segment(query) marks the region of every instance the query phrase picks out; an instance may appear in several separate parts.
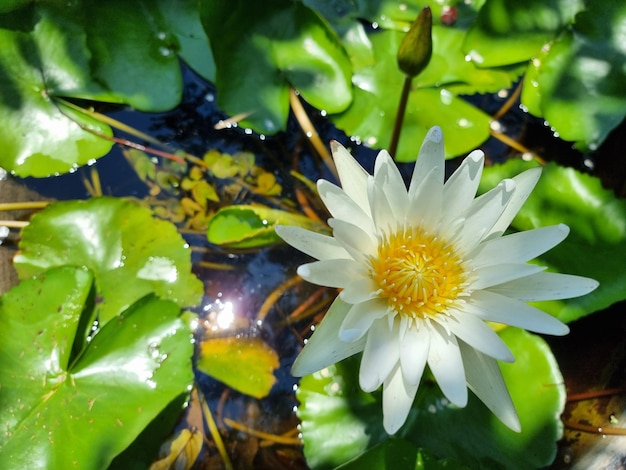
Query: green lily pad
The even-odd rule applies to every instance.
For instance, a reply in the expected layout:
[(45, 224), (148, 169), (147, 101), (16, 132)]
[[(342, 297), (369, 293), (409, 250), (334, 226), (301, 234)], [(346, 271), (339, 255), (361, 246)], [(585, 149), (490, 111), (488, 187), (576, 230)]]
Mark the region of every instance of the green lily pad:
[[(424, 381), (420, 387), (413, 408), (405, 425), (397, 435), (438, 458), (449, 458), (461, 462), (471, 468), (497, 469), (504, 468), (541, 468), (551, 463), (556, 455), (556, 442), (562, 434), (562, 424), (559, 419), (565, 400), (565, 391), (561, 374), (548, 346), (541, 338), (516, 328), (508, 328), (500, 333), (518, 361), (512, 364), (501, 364), (501, 369), (519, 415), (522, 427), (522, 433), (515, 433), (499, 422), (481, 402), (471, 394), (468, 405), (460, 410), (445, 400), (435, 383)], [(298, 412), (302, 422), (301, 426), (304, 449), (308, 464), (315, 469), (332, 468), (359, 456), (376, 445), (389, 439), (382, 426), (382, 406), (380, 393), (369, 394), (361, 391), (358, 385), (358, 370), (360, 357), (355, 356), (302, 379), (297, 394), (300, 404)]]
[(186, 393), (193, 379), (190, 363), (192, 348), (189, 329), (179, 319), (179, 309), (174, 303), (150, 298), (143, 299), (98, 331), (82, 351), (73, 351), (71, 347), (85, 335), (80, 326), (86, 326), (83, 316), (91, 317), (89, 310), (94, 306), (88, 301), (94, 277), (87, 270), (64, 267), (51, 270), (32, 280), (24, 281), (3, 296), (0, 305), (0, 326), (5, 336), (0, 345), (0, 356), (3, 366), (0, 372), (0, 395), (3, 405), (0, 409), (4, 430), (0, 439), (0, 466), (6, 470), (30, 468), (63, 469), (71, 468), (92, 469), (105, 468), (115, 456), (128, 446), (161, 410), (180, 395)]
[(463, 47), (474, 62), (484, 67), (492, 67), (525, 62), (537, 55), (543, 46), (557, 36), (560, 31), (573, 22), (575, 14), (584, 7), (582, 0), (526, 0), (522, 2), (514, 0), (487, 0), (481, 8), (475, 21), (469, 31)]
[(562, 139), (576, 142), (576, 146), (584, 150), (595, 149), (626, 116), (626, 87), (624, 79), (624, 70), (626, 66), (626, 55), (624, 49), (624, 41), (619, 32), (626, 30), (626, 4), (619, 2), (589, 2), (587, 9), (577, 15), (575, 24), (552, 43), (550, 48), (540, 54), (530, 65), (522, 92), (522, 102), (532, 114), (544, 117)]
[(14, 258), (14, 264), (21, 279), (32, 277), (52, 267), (65, 265), (86, 266), (94, 272), (99, 303), (96, 310), (100, 322), (105, 323), (117, 315), (137, 300), (150, 293), (155, 293), (162, 298), (172, 300), (182, 307), (199, 303), (203, 290), (202, 284), (191, 272), (190, 250), (173, 224), (153, 218), (149, 210), (127, 200), (105, 197), (82, 201), (71, 201), (52, 204), (33, 217), (29, 225), (23, 230), (20, 245), (21, 252)]
[(263, 2), (248, 2), (240, 0), (236, 2), (201, 2), (200, 7), (203, 24), (212, 44), (216, 67), (216, 84), (219, 91), (217, 103), (233, 116), (242, 113), (250, 114), (240, 122), (240, 126), (249, 126), (261, 133), (270, 134), (285, 129), (289, 108), (289, 86), (297, 89), (303, 98), (315, 107), (334, 113), (344, 110), (353, 99), (350, 82), (351, 65), (333, 30), (313, 11), (301, 3), (284, 0), (274, 0)]
[[(330, 116), (334, 123), (349, 134), (356, 136), (366, 144), (374, 147), (387, 148), (389, 145), (404, 77), (397, 67), (395, 53), (404, 34), (396, 31), (384, 31), (371, 36), (376, 61), (373, 66), (356, 70), (353, 78), (355, 99), (350, 107), (343, 113)], [(413, 89), (409, 97), (396, 159), (403, 162), (414, 161), (428, 129), (435, 125), (442, 127), (444, 135), (448, 136), (445, 149), (448, 157), (464, 154), (475, 148), (488, 138), (490, 117), (464, 100), (444, 88), (435, 88), (430, 86), (420, 87), (419, 77), (414, 82)], [(433, 56), (434, 67), (445, 67)], [(451, 71), (450, 80), (456, 81), (458, 77)], [(428, 74), (428, 66), (424, 73)]]
[(202, 341), (197, 366), (199, 370), (223, 382), (230, 387), (242, 393), (258, 398), (262, 398), (268, 395), (271, 388), (276, 381), (274, 371), (279, 365), (278, 355), (275, 350), (269, 347), (261, 338), (224, 337), (222, 338), (210, 338)]
[(382, 470), (386, 469), (401, 470), (441, 470), (453, 468), (457, 470), (467, 470), (467, 468), (458, 462), (450, 459), (437, 459), (404, 439), (395, 438), (389, 439), (373, 447), (356, 458), (345, 464), (339, 466), (336, 470)]
[(300, 214), (254, 205), (236, 205), (223, 207), (212, 216), (208, 223), (207, 238), (210, 243), (237, 248), (251, 248), (265, 246), (280, 241), (274, 230), (276, 225), (294, 225), (318, 231), (324, 229), (322, 224)]
[[(598, 179), (569, 168), (565, 168), (552, 163), (545, 166), (538, 184), (512, 223), (512, 229), (524, 230), (561, 223), (570, 226), (571, 234), (561, 243), (537, 259), (537, 263), (549, 267), (551, 271), (584, 276), (598, 280), (601, 284), (594, 292), (578, 298), (535, 303), (538, 307), (558, 317), (561, 321), (570, 322), (626, 298), (626, 275), (624, 269), (626, 261), (626, 201), (616, 198), (612, 192), (604, 189)], [(537, 164), (516, 159), (485, 169), (479, 191), (483, 191), (504, 178), (509, 178)]]
[(70, 87), (87, 82), (87, 59), (83, 64), (86, 69), (81, 69), (80, 64), (69, 67), (62, 73), (61, 65), (71, 62), (70, 55), (77, 51), (86, 54), (84, 38), (77, 37), (72, 45), (73, 52), (57, 49), (48, 53), (49, 48), (63, 43), (62, 24), (55, 25), (44, 16), (30, 34), (20, 31), (0, 30), (0, 128), (4, 129), (0, 136), (0, 166), (20, 176), (34, 176), (38, 177), (67, 172), (107, 153), (111, 147), (111, 142), (84, 130), (81, 126), (107, 136), (113, 135), (111, 129), (88, 116), (75, 114), (54, 100), (49, 87)]

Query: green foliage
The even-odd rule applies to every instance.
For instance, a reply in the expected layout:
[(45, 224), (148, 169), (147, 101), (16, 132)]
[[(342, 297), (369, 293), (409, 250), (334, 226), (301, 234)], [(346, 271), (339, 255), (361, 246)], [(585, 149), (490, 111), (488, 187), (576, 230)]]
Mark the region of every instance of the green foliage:
[(84, 268), (62, 267), (43, 272), (35, 279), (24, 281), (3, 296), (0, 303), (0, 327), (4, 335), (0, 347), (0, 395), (3, 405), (0, 409), (4, 430), (0, 439), (0, 466), (4, 469), (65, 469), (69, 468), (94, 469), (106, 468), (115, 456), (128, 446), (152, 420), (176, 398), (187, 393), (193, 378), (190, 362), (192, 347), (189, 330), (179, 318), (179, 309), (174, 303), (147, 296), (131, 306), (97, 332), (88, 343), (84, 341), (91, 328), (94, 307), (92, 274)]
[[(383, 148), (389, 142), (403, 79), (395, 59), (406, 30), (427, 2), (421, 0), (340, 2), (277, 0), (266, 2), (172, 1), (98, 2), (80, 0), (62, 8), (55, 2), (5, 2), (0, 10), (0, 127), (10, 130), (0, 136), (4, 149), (0, 164), (22, 176), (43, 176), (70, 170), (108, 152), (111, 143), (98, 137), (112, 134), (109, 126), (67, 108), (61, 99), (83, 99), (128, 104), (139, 110), (156, 111), (172, 108), (180, 102), (182, 83), (178, 59), (182, 58), (204, 77), (217, 83), (219, 104), (228, 114), (242, 116), (241, 124), (264, 134), (284, 131), (289, 110), (289, 88), (294, 88), (313, 106), (325, 110), (336, 125), (369, 145)], [(414, 82), (397, 156), (400, 161), (412, 161), (427, 129), (434, 124), (442, 126), (448, 138), (449, 157), (469, 152), (489, 137), (489, 117), (459, 95), (496, 92), (524, 76), (522, 103), (532, 113), (545, 118), (559, 135), (583, 149), (594, 149), (626, 115), (626, 89), (623, 85), (625, 57), (621, 32), (626, 25), (626, 5), (610, 0), (590, 2), (559, 0), (542, 1), (488, 0), (467, 5), (448, 1), (433, 5), (433, 53), (430, 63)], [(459, 11), (455, 25), (444, 25), (439, 17), (451, 6)], [(366, 33), (363, 20), (384, 28), (384, 32)]]
[[(551, 463), (556, 454), (556, 441), (561, 437), (562, 427), (559, 417), (565, 402), (565, 391), (559, 369), (549, 348), (541, 338), (516, 328), (508, 328), (500, 333), (516, 358), (514, 364), (501, 364), (501, 369), (519, 415), (522, 427), (522, 433), (516, 433), (502, 425), (481, 402), (472, 395), (466, 408), (458, 409), (443, 399), (437, 386), (427, 381), (423, 381), (406, 424), (398, 433), (399, 437), (439, 458), (448, 458), (472, 468), (495, 469), (506, 468), (527, 469), (543, 467)], [(302, 379), (297, 395), (301, 404), (298, 410), (302, 423), (302, 432), (308, 464), (315, 469), (332, 468), (353, 458), (366, 458), (377, 444), (396, 441), (382, 430), (382, 407), (380, 395), (362, 392), (358, 385), (358, 357), (353, 357)], [(399, 453), (394, 458), (407, 460), (401, 468), (418, 468), (416, 448), (402, 444), (394, 446)], [(367, 468), (384, 470), (386, 459), (378, 456), (379, 466), (372, 465)]]
[(157, 111), (171, 108), (179, 103), (182, 93), (182, 79), (178, 57), (182, 57), (208, 79), (213, 79), (213, 63), (208, 41), (202, 30), (195, 1), (191, 0), (173, 3), (167, 0), (127, 2), (114, 0), (109, 2), (76, 1), (69, 6), (59, 7), (56, 2), (48, 1), (6, 7), (0, 15), (0, 115), (0, 127), (8, 131), (0, 134), (0, 143), (4, 150), (0, 156), (0, 165), (22, 176), (44, 176), (68, 171), (108, 152), (112, 143), (94, 134), (111, 136), (111, 128), (93, 118), (68, 109), (60, 99), (75, 98), (129, 104), (138, 110)]
[[(626, 259), (626, 201), (614, 197), (613, 193), (603, 188), (600, 181), (588, 175), (552, 163), (545, 166), (538, 184), (512, 223), (512, 229), (525, 230), (561, 223), (568, 225), (571, 231), (568, 237), (554, 248), (538, 258), (537, 264), (548, 266), (553, 271), (590, 277), (599, 281), (600, 285), (594, 292), (578, 298), (537, 303), (538, 307), (556, 316), (565, 323), (603, 309), (616, 302), (626, 299), (626, 274), (624, 270)], [(511, 159), (506, 164), (485, 168), (481, 186), (482, 191), (492, 187), (498, 181), (515, 175), (537, 164)]]
[(202, 341), (197, 366), (199, 370), (225, 383), (237, 391), (259, 398), (267, 396), (276, 379), (273, 372), (279, 366), (279, 360), (275, 350), (270, 347), (260, 338), (244, 338), (238, 337), (208, 338)]
[(319, 223), (300, 214), (256, 205), (234, 205), (224, 207), (217, 211), (209, 221), (207, 236), (209, 243), (229, 246), (235, 248), (251, 248), (264, 246), (280, 241), (274, 230), (276, 225), (294, 225), (311, 229), (324, 230), (323, 224)]
[(201, 282), (191, 273), (190, 251), (174, 226), (167, 222), (154, 219), (149, 210), (127, 200), (104, 197), (85, 201), (72, 201), (53, 204), (32, 218), (31, 223), (23, 230), (20, 245), (21, 252), (13, 260), (21, 280), (32, 277), (52, 267), (70, 265), (87, 267), (94, 273), (99, 301), (94, 312), (102, 323), (106, 323), (139, 299), (150, 293), (155, 293), (165, 299), (172, 300), (182, 307), (193, 305), (199, 302), (203, 290)]
[(288, 92), (290, 86), (296, 88), (307, 101), (318, 108), (334, 113), (344, 110), (352, 100), (350, 83), (351, 71), (350, 62), (335, 33), (315, 12), (301, 3), (288, 0), (274, 0), (263, 2), (251, 2), (241, 1), (224, 3), (204, 0), (200, 5), (203, 23), (212, 44), (216, 63), (216, 85), (219, 90), (218, 103), (230, 114), (250, 114), (240, 123), (265, 134), (285, 129), (289, 108)]

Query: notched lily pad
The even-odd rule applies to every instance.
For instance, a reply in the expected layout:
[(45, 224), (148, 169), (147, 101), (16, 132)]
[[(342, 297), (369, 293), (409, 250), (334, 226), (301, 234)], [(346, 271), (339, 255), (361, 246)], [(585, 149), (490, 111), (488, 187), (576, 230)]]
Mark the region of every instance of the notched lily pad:
[(23, 230), (20, 245), (21, 252), (14, 258), (14, 264), (21, 279), (32, 277), (52, 267), (65, 265), (86, 266), (94, 272), (98, 296), (97, 312), (100, 322), (105, 323), (143, 296), (154, 293), (163, 298), (172, 300), (182, 307), (196, 304), (200, 300), (203, 290), (202, 284), (191, 272), (190, 250), (173, 225), (153, 218), (149, 210), (127, 200), (105, 197), (83, 201), (55, 202), (33, 217), (29, 225)]
[[(0, 369), (0, 422), (4, 423), (0, 439), (0, 467), (7, 470), (30, 468), (63, 469), (71, 468), (92, 469), (106, 468), (113, 458), (130, 444), (156, 415), (177, 397), (186, 392), (193, 379), (190, 363), (192, 348), (189, 330), (179, 318), (180, 309), (172, 302), (149, 298), (142, 299), (97, 332), (87, 345), (81, 341), (91, 324), (83, 319), (91, 317), (92, 306), (88, 300), (93, 284), (93, 275), (84, 268), (61, 267), (47, 271), (35, 279), (24, 281), (2, 296), (0, 304), (0, 327), (4, 336), (0, 346), (0, 360), (4, 366)], [(83, 344), (84, 348), (71, 349), (76, 342)], [(69, 441), (70, 436), (81, 436)]]

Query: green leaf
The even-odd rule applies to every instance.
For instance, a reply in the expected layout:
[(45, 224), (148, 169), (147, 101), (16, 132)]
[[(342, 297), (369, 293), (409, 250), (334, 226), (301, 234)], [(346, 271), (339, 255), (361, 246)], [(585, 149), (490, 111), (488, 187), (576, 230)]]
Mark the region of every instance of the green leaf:
[[(626, 247), (626, 201), (616, 198), (612, 192), (604, 189), (598, 179), (569, 168), (565, 168), (552, 163), (545, 166), (538, 184), (512, 223), (512, 229), (523, 230), (562, 223), (569, 226), (571, 231), (568, 237), (559, 245), (537, 259), (537, 263), (549, 267), (551, 271), (590, 277), (599, 281), (600, 285), (595, 291), (580, 298), (536, 303), (538, 307), (556, 316), (564, 322), (570, 322), (583, 316), (605, 308), (610, 305), (626, 298), (626, 274), (624, 270)], [(516, 160), (510, 160), (504, 164), (485, 168), (479, 191), (484, 191), (492, 187), (504, 178), (509, 178), (537, 164)]]
[(504, 67), (482, 68), (478, 67), (471, 61), (466, 60), (466, 55), (462, 49), (463, 41), (468, 32), (460, 29), (440, 26), (433, 26), (433, 56), (428, 67), (418, 76), (415, 82), (416, 86), (420, 88), (430, 87), (435, 88), (444, 87), (456, 95), (463, 94), (472, 95), (478, 93), (493, 93), (503, 89), (509, 89), (513, 83), (526, 70), (526, 64), (503, 66)]
[[(91, 129), (100, 134), (108, 136), (113, 134), (109, 127), (86, 115), (77, 115), (55, 102), (52, 95), (58, 88), (86, 87), (89, 80), (85, 73), (89, 68), (81, 69), (80, 64), (74, 64), (71, 57), (87, 55), (84, 38), (76, 37), (69, 50), (62, 49), (64, 33), (59, 30), (66, 25), (53, 23), (51, 19), (43, 15), (31, 34), (0, 29), (0, 127), (3, 131), (0, 135), (0, 165), (20, 176), (46, 176), (56, 173), (63, 173), (107, 153), (113, 143), (84, 130), (81, 126)], [(87, 59), (81, 64), (87, 67)], [(69, 65), (62, 69), (62, 64)]]
[(197, 364), (198, 369), (240, 392), (260, 399), (268, 395), (271, 388), (275, 382), (274, 370), (279, 366), (278, 354), (260, 338), (225, 337), (223, 338), (210, 338), (203, 341), (200, 346), (200, 352)]
[(208, 81), (215, 81), (215, 65), (210, 44), (202, 25), (197, 0), (192, 0), (159, 0), (157, 3), (160, 17), (164, 22), (166, 33), (173, 35), (177, 38), (179, 45), (179, 55), (187, 64)]
[(182, 95), (182, 78), (177, 54), (181, 48), (176, 36), (167, 29), (163, 18), (154, 2), (141, 0), (130, 2), (122, 0), (111, 0), (106, 2), (84, 1), (84, 13), (87, 18), (98, 18), (98, 21), (88, 21), (84, 23), (87, 33), (89, 46), (93, 54), (92, 71), (97, 77), (126, 102), (138, 110), (147, 111), (162, 111), (170, 109), (178, 104)]
[(179, 308), (171, 302), (148, 298), (142, 300), (103, 327), (78, 357), (69, 357), (72, 344), (85, 333), (77, 327), (84, 324), (80, 316), (89, 315), (85, 302), (92, 287), (93, 276), (84, 269), (64, 267), (51, 270), (32, 280), (24, 281), (3, 296), (0, 305), (0, 326), (5, 336), (0, 345), (0, 379), (2, 404), (0, 415), (4, 428), (0, 441), (0, 466), (6, 470), (28, 468), (65, 469), (69, 468), (96, 469), (106, 467), (113, 457), (127, 447), (155, 416), (180, 394), (185, 393), (193, 378), (190, 363), (192, 348), (189, 331), (178, 317)]
[(71, 201), (52, 204), (33, 217), (29, 225), (23, 230), (20, 245), (21, 253), (15, 257), (14, 263), (21, 279), (32, 277), (51, 267), (67, 265), (85, 266), (94, 271), (99, 300), (96, 311), (101, 323), (106, 323), (130, 305), (147, 294), (153, 293), (187, 307), (198, 302), (203, 291), (202, 284), (191, 272), (190, 251), (173, 224), (153, 218), (149, 210), (127, 200), (105, 197), (82, 201)]
[[(519, 415), (522, 427), (522, 433), (515, 433), (504, 426), (473, 394), (466, 408), (458, 409), (444, 400), (438, 387), (431, 382), (423, 381), (406, 424), (397, 435), (439, 458), (451, 458), (473, 468), (495, 469), (504, 468), (539, 468), (550, 464), (556, 455), (556, 442), (562, 434), (562, 424), (559, 419), (565, 400), (565, 391), (558, 366), (547, 345), (541, 338), (516, 328), (507, 328), (500, 334), (516, 358), (514, 364), (501, 364), (501, 369)], [(382, 406), (380, 393), (369, 394), (362, 392), (358, 385), (358, 369), (360, 357), (356, 356), (302, 379), (297, 395), (301, 404), (298, 410), (301, 421), (304, 449), (308, 464), (315, 469), (332, 468), (360, 455), (377, 444), (389, 439), (382, 427)]]
[(626, 30), (626, 5), (622, 2), (589, 2), (588, 8), (576, 16), (576, 24), (556, 40), (531, 63), (523, 87), (522, 102), (531, 113), (545, 118), (562, 139), (576, 142), (576, 146), (584, 150), (595, 149), (626, 116), (626, 82), (623, 77), (626, 66), (626, 52), (623, 38), (619, 32)]
[(574, 15), (584, 7), (582, 0), (526, 0), (522, 2), (515, 0), (487, 0), (481, 8), (475, 21), (469, 31), (463, 48), (473, 61), (483, 67), (490, 67), (514, 64), (527, 61), (538, 54), (543, 46), (557, 36), (560, 31), (573, 21)]
[(225, 245), (235, 248), (245, 248), (260, 247), (280, 241), (274, 230), (276, 225), (294, 225), (316, 230), (323, 230), (322, 224), (314, 221), (300, 214), (254, 205), (237, 205), (223, 207), (216, 212), (209, 221), (207, 236), (209, 242), (220, 245)]
[[(448, 136), (445, 150), (448, 157), (464, 154), (475, 148), (488, 138), (490, 117), (454, 94), (445, 88), (433, 88), (424, 81), (424, 87), (420, 87), (422, 77), (434, 77), (428, 72), (431, 67), (443, 67), (434, 54), (430, 64), (416, 80), (408, 102), (398, 149), (396, 159), (403, 162), (414, 161), (427, 131), (434, 125), (442, 127), (444, 135)], [(387, 148), (391, 137), (404, 76), (397, 68), (395, 53), (388, 52), (397, 50), (404, 34), (394, 31), (384, 31), (372, 36), (371, 39), (377, 60), (373, 67), (366, 67), (356, 71), (353, 80), (355, 87), (354, 94), (355, 98), (348, 110), (338, 115), (330, 116), (334, 123), (349, 134), (356, 136), (369, 146)], [(438, 53), (436, 44), (433, 53)], [(437, 28), (433, 28), (434, 35)]]
[(417, 470), (440, 470), (452, 468), (458, 470), (463, 470), (468, 468), (459, 463), (450, 459), (436, 459), (429, 454), (406, 440), (397, 438), (391, 438), (373, 447), (356, 458), (345, 464), (339, 466), (336, 470)]
[(228, 114), (252, 113), (239, 124), (249, 126), (262, 133), (274, 133), (285, 128), (289, 109), (289, 86), (296, 88), (303, 98), (315, 107), (334, 113), (344, 110), (352, 100), (350, 81), (351, 68), (349, 60), (332, 29), (314, 12), (301, 3), (284, 0), (274, 0), (263, 2), (212, 2), (205, 0), (200, 5), (203, 24), (211, 41), (217, 69), (216, 84), (219, 90), (218, 103)]

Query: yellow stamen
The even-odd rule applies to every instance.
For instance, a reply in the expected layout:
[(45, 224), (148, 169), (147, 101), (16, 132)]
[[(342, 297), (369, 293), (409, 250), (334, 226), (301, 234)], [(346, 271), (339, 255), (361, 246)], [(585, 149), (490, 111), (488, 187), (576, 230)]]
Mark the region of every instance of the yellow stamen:
[(382, 297), (386, 298), (391, 309), (399, 314), (407, 315), (414, 319), (431, 317), (445, 312), (463, 293), (466, 282), (466, 272), (463, 267), (462, 259), (450, 244), (435, 235), (418, 228), (414, 228), (393, 234), (382, 240), (378, 248), (378, 256), (371, 260), (372, 276), (380, 289)]

